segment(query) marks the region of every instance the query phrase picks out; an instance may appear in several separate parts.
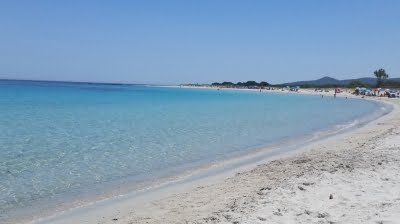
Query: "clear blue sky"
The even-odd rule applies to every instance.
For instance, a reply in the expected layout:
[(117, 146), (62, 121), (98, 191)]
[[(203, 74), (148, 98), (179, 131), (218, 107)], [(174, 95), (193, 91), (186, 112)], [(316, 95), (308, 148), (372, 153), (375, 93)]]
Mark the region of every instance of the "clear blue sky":
[(0, 78), (143, 83), (174, 83), (227, 81), (264, 80), (273, 83), (319, 78), (326, 75), (338, 78), (349, 78), (365, 76), (371, 76), (374, 70), (383, 66), (392, 77), (400, 77), (400, 1), (362, 0), (356, 1), (344, 0), (330, 1), (326, 0), (302, 1), (227, 0), (175, 1), (82, 1), (78, 0), (58, 1), (27, 1), (0, 1)]

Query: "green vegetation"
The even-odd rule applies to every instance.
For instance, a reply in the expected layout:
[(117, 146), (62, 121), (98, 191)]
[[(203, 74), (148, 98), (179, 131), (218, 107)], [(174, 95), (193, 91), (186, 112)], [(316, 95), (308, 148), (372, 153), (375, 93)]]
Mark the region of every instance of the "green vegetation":
[(366, 84), (358, 80), (354, 80), (352, 81), (344, 87), (349, 88), (364, 87), (371, 87)]
[(304, 85), (300, 85), (300, 88), (330, 88), (345, 87), (342, 85), (331, 85), (333, 84), (322, 85), (306, 84)]
[[(296, 82), (297, 83), (282, 84), (272, 85), (265, 81), (258, 82), (254, 81), (250, 81), (242, 82), (235, 83), (227, 81), (221, 82), (222, 83), (215, 82), (210, 85), (188, 84), (194, 86), (211, 86), (225, 88), (262, 88), (269, 87), (282, 88), (288, 85), (295, 86), (293, 85), (299, 84), (301, 85), (297, 85), (302, 88), (349, 88), (353, 89), (357, 87), (374, 88), (374, 87), (387, 88), (400, 88), (400, 84), (399, 79), (389, 79), (389, 76), (383, 68), (374, 71), (374, 75), (376, 78), (376, 85), (374, 78), (365, 78), (350, 80), (337, 80), (329, 77), (325, 77), (319, 80)], [(299, 83), (308, 83), (302, 85)]]
[(388, 79), (389, 76), (384, 69), (381, 68), (381, 69), (374, 71), (374, 74), (377, 79), (376, 87), (381, 87), (383, 86), (386, 79)]
[(223, 82), (221, 83), (215, 82), (211, 84), (212, 86), (229, 87), (264, 87), (269, 86), (271, 85), (267, 82), (263, 81), (259, 83), (255, 81), (248, 81), (246, 82), (239, 82), (235, 84), (231, 82)]
[(390, 88), (400, 88), (400, 82), (388, 80), (386, 80), (381, 87)]

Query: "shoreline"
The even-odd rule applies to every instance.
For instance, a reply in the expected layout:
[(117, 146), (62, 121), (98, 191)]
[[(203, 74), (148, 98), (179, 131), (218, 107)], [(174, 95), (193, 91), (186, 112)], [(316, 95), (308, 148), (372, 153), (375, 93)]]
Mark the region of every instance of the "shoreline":
[[(314, 88), (303, 88), (296, 92), (287, 90), (282, 90), (278, 89), (270, 90), (262, 89), (262, 91), (260, 92), (260, 89), (232, 88), (220, 88), (216, 87), (196, 86), (179, 86), (174, 85), (170, 86), (153, 86), (155, 87), (168, 88), (199, 89), (203, 89), (221, 91), (243, 91), (252, 92), (269, 93), (296, 94), (310, 95), (319, 96), (329, 96), (334, 97), (334, 89), (332, 88), (324, 88), (329, 91), (328, 92), (322, 91), (324, 92), (316, 92), (315, 93)], [(342, 92), (337, 94), (336, 97), (352, 98), (359, 99), (364, 99), (364, 97), (352, 95), (351, 92), (348, 92), (349, 88), (341, 88), (346, 90), (346, 92)], [(365, 99), (372, 99), (383, 98), (381, 97), (376, 97), (374, 98), (368, 97)]]
[[(118, 221), (118, 223), (129, 223), (127, 222), (120, 222), (119, 220), (125, 220), (129, 219), (129, 215), (132, 211), (132, 209), (143, 203), (151, 204), (155, 200), (166, 200), (161, 198), (168, 198), (165, 192), (156, 192), (156, 194), (149, 198), (137, 198), (123, 202), (125, 196), (107, 200), (114, 200), (107, 205), (95, 203), (91, 205), (71, 210), (64, 213), (48, 219), (43, 219), (33, 223), (68, 223), (72, 222), (91, 223), (114, 223)], [(222, 181), (227, 178), (229, 178), (237, 172), (250, 172), (261, 164), (269, 163), (274, 159), (282, 160), (296, 156), (303, 153), (307, 149), (296, 149), (295, 151), (277, 155), (261, 161), (256, 164), (249, 165), (246, 167), (237, 167), (229, 171), (229, 174), (225, 174), (221, 176), (206, 177), (195, 182), (187, 183), (177, 183), (182, 186), (178, 189), (166, 189), (168, 191), (167, 195), (176, 194), (183, 194), (192, 191), (194, 187), (201, 187), (205, 183), (213, 182), (214, 184)], [(372, 121), (360, 128), (355, 128), (355, 130), (351, 130), (345, 134), (355, 135), (353, 134), (375, 122), (376, 121)], [(328, 137), (328, 139), (320, 139), (315, 142), (312, 142), (311, 145), (321, 141), (329, 141), (330, 138), (341, 137), (336, 135)], [(110, 207), (107, 208), (111, 203), (113, 207), (118, 207), (113, 214), (113, 211), (108, 211)], [(383, 117), (385, 117), (394, 113), (397, 109), (393, 108), (391, 112)], [(305, 145), (299, 148), (306, 148), (310, 146)], [(118, 216), (117, 220), (114, 220), (113, 216)], [(154, 209), (150, 207), (149, 211), (153, 211)], [(299, 147), (297, 144), (293, 147)], [(123, 204), (122, 206), (118, 206), (118, 204)], [(176, 188), (176, 186), (172, 186), (172, 188)], [(142, 213), (146, 213), (146, 211), (142, 211)], [(131, 200), (137, 201), (135, 203)], [(123, 209), (126, 212), (122, 212)], [(175, 221), (170, 223), (176, 223)], [(381, 118), (377, 120), (383, 119)]]
[[(170, 175), (158, 180), (141, 183), (133, 186), (129, 185), (124, 186), (122, 192), (120, 187), (110, 193), (105, 194), (98, 198), (86, 197), (82, 200), (76, 201), (70, 204), (63, 205), (44, 213), (35, 213), (34, 216), (23, 216), (21, 218), (16, 215), (19, 219), (12, 220), (6, 223), (53, 223), (55, 218), (57, 219), (67, 215), (89, 210), (96, 206), (106, 206), (115, 204), (122, 200), (127, 200), (135, 203), (139, 202), (154, 200), (170, 194), (170, 191), (175, 192), (183, 191), (194, 186), (201, 185), (206, 181), (210, 180), (215, 181), (229, 177), (239, 170), (247, 170), (255, 168), (255, 166), (269, 161), (273, 158), (285, 157), (299, 152), (294, 148), (333, 137), (337, 135), (346, 133), (358, 128), (358, 126), (362, 126), (371, 121), (370, 115), (363, 116), (364, 120), (360, 120), (356, 122), (348, 122), (337, 125), (309, 133), (301, 136), (288, 138), (289, 142), (284, 144), (287, 140), (282, 140), (282, 142), (247, 149), (247, 150), (225, 158), (204, 163), (182, 171), (177, 174)], [(390, 113), (390, 109), (387, 106), (388, 112), (383, 112), (378, 109), (376, 113)], [(154, 192), (156, 196), (152, 195)]]

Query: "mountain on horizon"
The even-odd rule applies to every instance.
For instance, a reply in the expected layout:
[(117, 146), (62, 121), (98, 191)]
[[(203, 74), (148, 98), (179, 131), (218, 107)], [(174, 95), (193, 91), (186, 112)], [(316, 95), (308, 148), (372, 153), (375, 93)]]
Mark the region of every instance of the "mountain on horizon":
[[(286, 83), (284, 83), (280, 85), (295, 86), (302, 86), (306, 85), (319, 86), (336, 85), (341, 86), (346, 85), (353, 81), (359, 81), (365, 84), (370, 86), (374, 86), (376, 83), (377, 78), (367, 77), (354, 79), (350, 79), (340, 80), (327, 76), (326, 76), (316, 80), (303, 81), (299, 81)], [(390, 78), (392, 79), (388, 79), (388, 81), (400, 82), (400, 78)]]

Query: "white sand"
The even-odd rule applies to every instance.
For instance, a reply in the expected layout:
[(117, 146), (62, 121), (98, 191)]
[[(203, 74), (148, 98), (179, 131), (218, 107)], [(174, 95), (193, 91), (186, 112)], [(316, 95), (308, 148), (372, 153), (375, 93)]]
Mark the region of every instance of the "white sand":
[(135, 203), (127, 201), (103, 207), (97, 206), (53, 220), (46, 223), (124, 223), (128, 224), (145, 223), (279, 223), (400, 223), (400, 123), (399, 100), (381, 99), (392, 102), (395, 106), (393, 112), (380, 119), (350, 133), (306, 146), (296, 154), (289, 157), (274, 160), (258, 166), (250, 170), (244, 170), (227, 178), (223, 178), (217, 181), (204, 182), (183, 190), (173, 192), (157, 199)]

